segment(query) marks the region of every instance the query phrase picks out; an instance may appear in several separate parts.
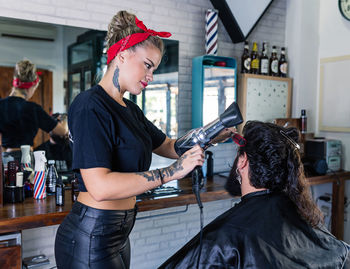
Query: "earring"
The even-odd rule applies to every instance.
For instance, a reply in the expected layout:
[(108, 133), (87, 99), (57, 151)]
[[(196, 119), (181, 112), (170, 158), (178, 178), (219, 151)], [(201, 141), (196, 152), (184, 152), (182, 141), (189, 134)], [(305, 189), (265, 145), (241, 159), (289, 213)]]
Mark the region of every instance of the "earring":
[(239, 173), (238, 168), (236, 168), (236, 178), (238, 181), (241, 186), (242, 181), (241, 177)]

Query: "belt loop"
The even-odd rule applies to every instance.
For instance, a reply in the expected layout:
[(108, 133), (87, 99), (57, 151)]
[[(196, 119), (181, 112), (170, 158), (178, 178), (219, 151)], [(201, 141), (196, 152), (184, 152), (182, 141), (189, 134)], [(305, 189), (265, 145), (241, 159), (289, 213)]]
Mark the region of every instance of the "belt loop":
[(84, 217), (87, 210), (87, 207), (85, 206), (81, 206), (81, 209), (79, 218), (81, 221)]

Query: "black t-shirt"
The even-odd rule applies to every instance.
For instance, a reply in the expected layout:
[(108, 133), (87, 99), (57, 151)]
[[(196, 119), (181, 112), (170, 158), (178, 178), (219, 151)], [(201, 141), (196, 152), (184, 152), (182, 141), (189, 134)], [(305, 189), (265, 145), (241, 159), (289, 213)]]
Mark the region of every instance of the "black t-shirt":
[(74, 100), (69, 110), (68, 123), (73, 154), (73, 161), (72, 168), (78, 173), (79, 191), (87, 191), (78, 169), (101, 167), (108, 168), (113, 171), (124, 172), (134, 172), (147, 171), (150, 167), (152, 156), (152, 151), (161, 145), (166, 138), (165, 134), (152, 124), (144, 115), (141, 109), (134, 103), (126, 99), (123, 99), (127, 107), (122, 106), (107, 94), (99, 84), (90, 89), (79, 94)]
[(33, 102), (31, 102), (19, 97), (11, 96), (0, 100), (0, 134), (2, 132), (3, 146), (7, 148), (18, 148), (22, 145), (33, 145), (33, 141), (39, 128), (47, 132), (51, 131), (57, 126), (57, 121), (55, 120), (46, 113), (41, 106)]

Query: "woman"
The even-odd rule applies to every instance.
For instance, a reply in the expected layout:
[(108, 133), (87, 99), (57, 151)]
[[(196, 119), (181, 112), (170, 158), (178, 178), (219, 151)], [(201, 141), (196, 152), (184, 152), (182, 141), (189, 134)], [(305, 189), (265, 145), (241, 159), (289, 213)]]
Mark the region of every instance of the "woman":
[(323, 216), (312, 199), (306, 183), (297, 143), (299, 132), (294, 128), (286, 129), (273, 124), (254, 121), (249, 121), (245, 126), (243, 130), (246, 145), (239, 148), (235, 162), (227, 182), (227, 189), (233, 195), (237, 195), (237, 184), (239, 185), (242, 197), (240, 202), (217, 218), (204, 228), (201, 248), (199, 234), (195, 237), (159, 268), (314, 268), (343, 268), (349, 251), (347, 244), (337, 239), (322, 226)]
[(13, 87), (9, 97), (0, 100), (0, 133), (2, 133), (2, 142), (4, 157), (10, 155), (19, 161), (21, 156), (20, 145), (33, 145), (33, 141), (39, 128), (47, 132), (51, 132), (56, 135), (63, 136), (66, 134), (64, 127), (46, 113), (41, 106), (33, 102), (28, 101), (34, 94), (40, 82), (40, 80), (35, 65), (28, 60), (22, 60), (17, 63), (14, 72)]
[[(69, 122), (70, 138), (73, 148), (73, 169), (78, 172), (78, 178), (80, 193), (71, 211), (60, 226), (57, 232), (55, 246), (55, 255), (58, 268), (129, 268), (130, 260), (130, 246), (128, 237), (133, 227), (136, 214), (136, 195), (159, 186), (170, 181), (182, 178), (204, 161), (203, 150), (197, 145), (179, 157), (174, 150), (175, 140), (168, 138), (147, 119), (137, 105), (122, 97), (127, 92), (138, 96), (153, 78), (153, 73), (160, 63), (163, 52), (163, 43), (159, 37), (169, 37), (171, 33), (149, 30), (134, 15), (122, 10), (115, 15), (110, 23), (106, 39), (108, 50), (107, 70), (99, 84), (79, 94), (73, 102), (69, 110)], [(179, 158), (174, 164), (166, 168), (147, 171), (150, 167), (152, 152), (170, 158)]]
[(67, 114), (55, 113), (51, 116), (60, 123), (62, 124), (66, 131), (67, 135), (65, 136), (60, 136), (53, 134), (50, 131), (50, 136), (49, 140), (43, 143), (36, 148), (35, 149), (36, 151), (43, 150), (46, 152), (45, 156), (47, 160), (55, 160), (56, 169), (59, 172), (71, 171), (72, 159), (72, 152), (71, 148), (69, 144), (68, 133), (68, 119)]

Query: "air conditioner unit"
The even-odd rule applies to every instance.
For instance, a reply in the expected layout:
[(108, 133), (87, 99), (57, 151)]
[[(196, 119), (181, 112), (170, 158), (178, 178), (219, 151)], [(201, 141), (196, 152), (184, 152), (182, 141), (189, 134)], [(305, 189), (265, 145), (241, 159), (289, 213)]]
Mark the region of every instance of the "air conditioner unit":
[(23, 23), (19, 23), (14, 21), (8, 20), (0, 20), (0, 36), (3, 37), (16, 38), (27, 39), (47, 41), (55, 41), (57, 33), (57, 30), (55, 26), (47, 25), (40, 23), (31, 22), (27, 22), (23, 21)]

